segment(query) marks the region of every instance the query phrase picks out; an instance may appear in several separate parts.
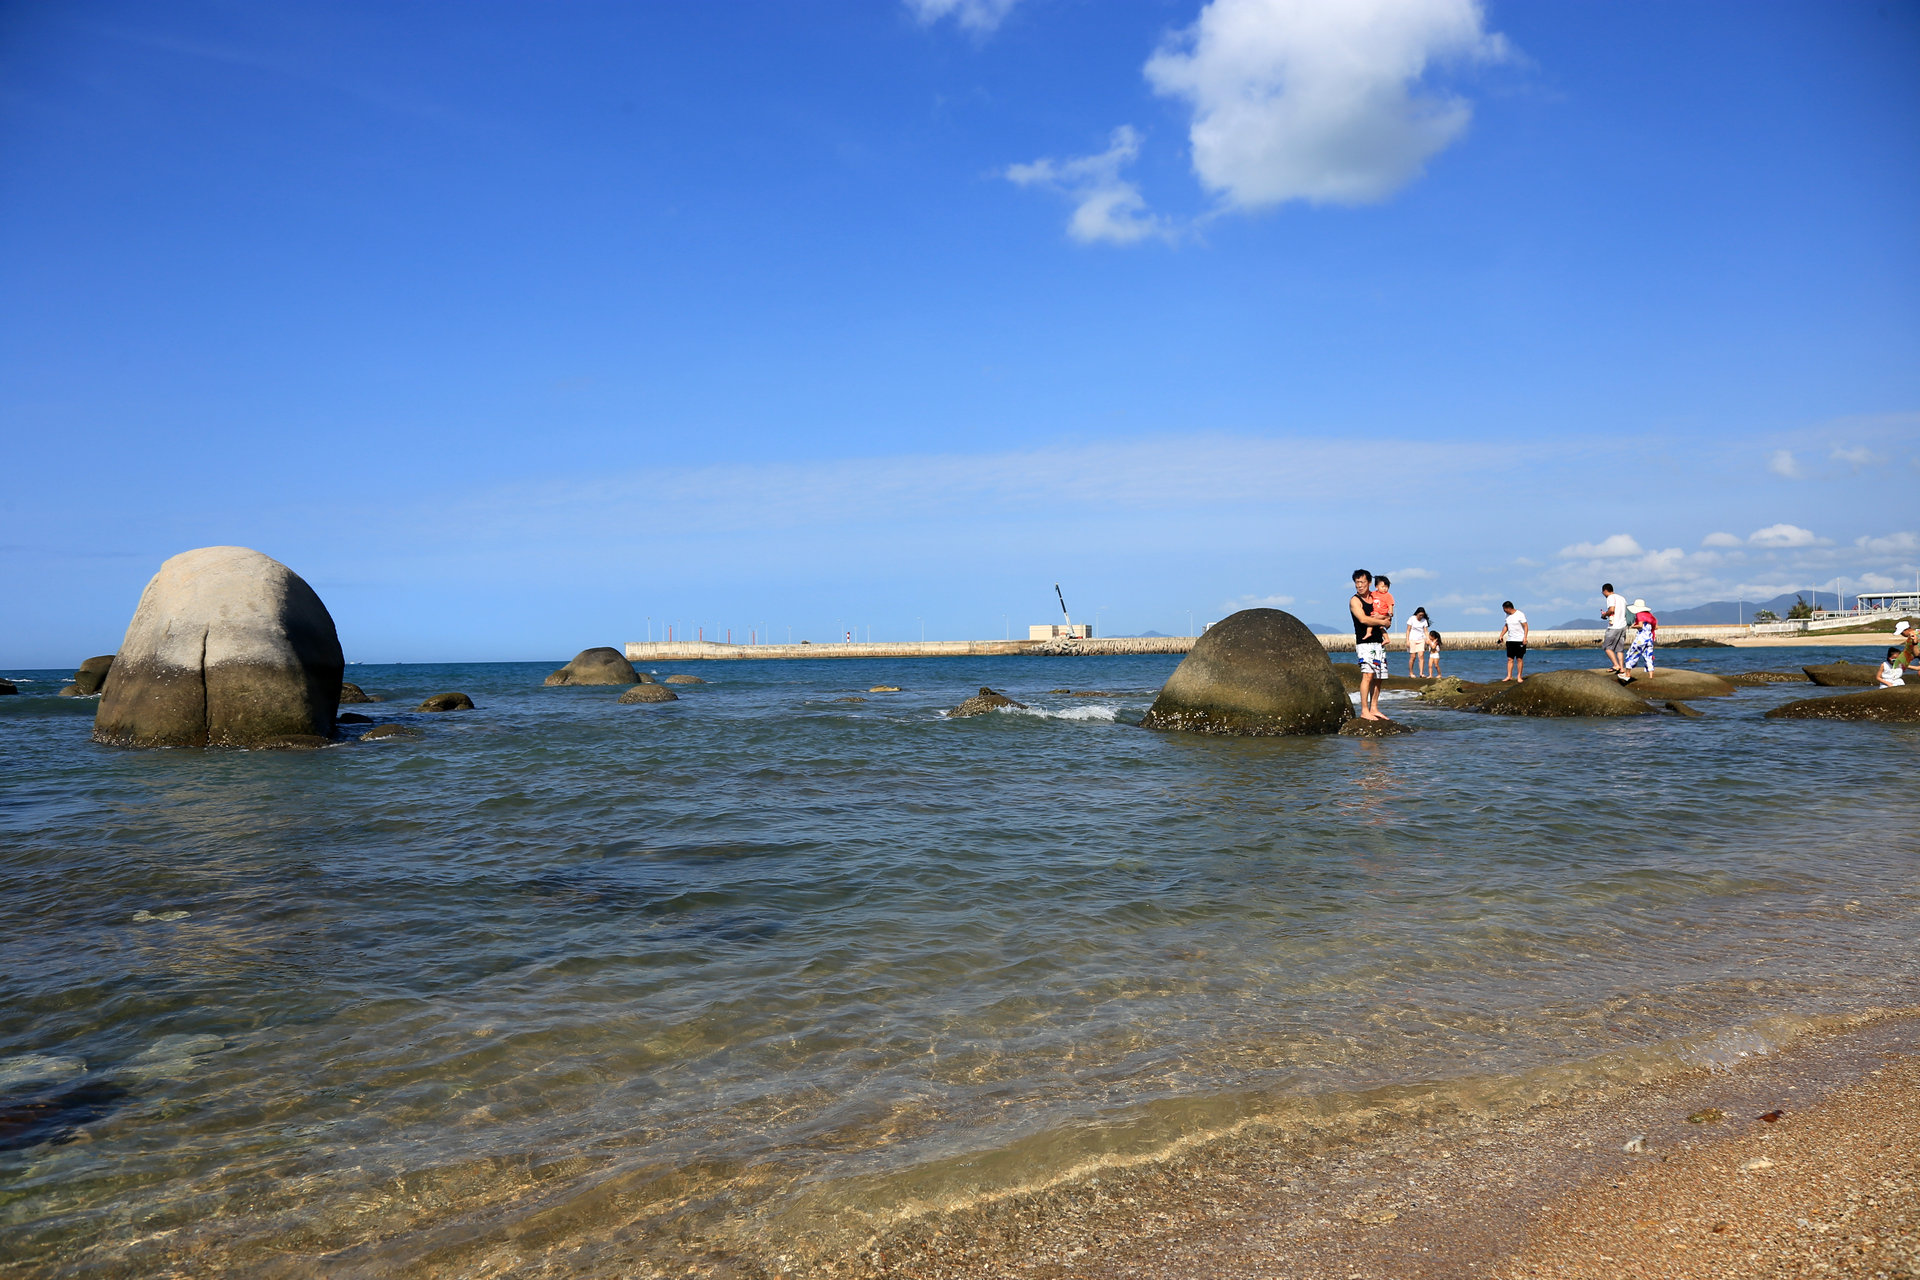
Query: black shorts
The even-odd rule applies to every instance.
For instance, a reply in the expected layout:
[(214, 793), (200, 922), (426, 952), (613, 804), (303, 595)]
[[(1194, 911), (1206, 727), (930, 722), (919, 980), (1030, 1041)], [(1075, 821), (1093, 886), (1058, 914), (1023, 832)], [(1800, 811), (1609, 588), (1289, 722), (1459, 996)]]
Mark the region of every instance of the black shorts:
[(1524, 642), (1506, 641), (1505, 646), (1506, 656), (1510, 659), (1519, 659), (1525, 656), (1528, 645)]

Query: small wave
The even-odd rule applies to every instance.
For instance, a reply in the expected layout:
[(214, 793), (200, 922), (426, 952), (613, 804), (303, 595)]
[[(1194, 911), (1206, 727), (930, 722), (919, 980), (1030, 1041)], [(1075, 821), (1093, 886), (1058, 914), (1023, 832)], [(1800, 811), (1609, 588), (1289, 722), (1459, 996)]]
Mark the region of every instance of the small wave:
[(1057, 710), (1035, 707), (1003, 707), (994, 709), (996, 713), (1047, 719), (1075, 721), (1112, 722), (1116, 720), (1119, 709), (1116, 705), (1104, 704), (1089, 704)]

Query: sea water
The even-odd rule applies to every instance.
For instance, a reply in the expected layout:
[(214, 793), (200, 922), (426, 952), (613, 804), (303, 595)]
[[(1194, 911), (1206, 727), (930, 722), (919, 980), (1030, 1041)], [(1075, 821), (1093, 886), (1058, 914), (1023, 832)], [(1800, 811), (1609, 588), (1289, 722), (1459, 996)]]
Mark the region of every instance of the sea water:
[[(193, 1274), (648, 1274), (713, 1264), (804, 1268), (893, 1223), (1120, 1162), (1149, 1161), (1250, 1121), (1333, 1123), (1345, 1109), (1413, 1095), (1471, 1108), (1606, 1077), (1730, 1063), (1827, 1019), (1917, 1003), (1920, 728), (1762, 719), (1805, 683), (1696, 701), (1701, 719), (1537, 720), (1450, 712), (1389, 695), (1386, 709), (1422, 731), (1390, 740), (1209, 738), (1135, 727), (1177, 656), (1119, 658), (736, 661), (661, 666), (703, 676), (672, 704), (619, 706), (616, 689), (540, 687), (554, 663), (349, 668), (379, 704), (346, 708), (419, 728), (422, 737), (307, 752), (126, 751), (88, 743), (93, 700), (53, 698), (66, 672), (18, 672), (23, 696), (0, 699), (0, 1219), (11, 1275), (143, 1276), (191, 1262)], [(1693, 670), (1792, 669), (1833, 649), (1665, 652)], [(1030, 706), (957, 721), (941, 714), (985, 682)], [(411, 713), (424, 696), (458, 688), (476, 711)], [(1496, 676), (1499, 654), (1457, 653), (1449, 673)], [(1535, 653), (1533, 670), (1593, 663), (1578, 651)]]

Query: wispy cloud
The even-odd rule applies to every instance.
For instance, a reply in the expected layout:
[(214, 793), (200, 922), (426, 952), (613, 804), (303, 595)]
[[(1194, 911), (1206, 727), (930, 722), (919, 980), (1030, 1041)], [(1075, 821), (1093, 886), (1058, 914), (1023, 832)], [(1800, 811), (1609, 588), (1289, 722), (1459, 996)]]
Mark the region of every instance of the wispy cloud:
[(1766, 468), (1775, 475), (1788, 479), (1801, 479), (1805, 477), (1805, 472), (1794, 453), (1786, 449), (1777, 449), (1770, 456)]
[(1296, 597), (1284, 594), (1259, 596), (1249, 594), (1224, 602), (1221, 607), (1222, 611), (1229, 613), (1248, 608), (1282, 608), (1294, 604)]
[(1920, 535), (1907, 530), (1882, 536), (1863, 536), (1857, 539), (1855, 545), (1863, 551), (1876, 556), (1891, 556), (1906, 553), (1920, 552)]
[(961, 28), (980, 34), (989, 33), (997, 28), (1019, 0), (903, 0), (907, 8), (921, 23), (930, 25), (944, 19), (950, 19)]
[(1829, 459), (1846, 465), (1856, 471), (1865, 467), (1885, 460), (1864, 446), (1835, 448), (1829, 452)]
[(1035, 186), (1060, 192), (1075, 202), (1068, 226), (1069, 235), (1084, 243), (1130, 244), (1168, 231), (1164, 221), (1148, 213), (1140, 189), (1121, 172), (1139, 156), (1140, 137), (1129, 125), (1114, 129), (1105, 152), (1062, 160), (1047, 158), (1007, 167), (1005, 178), (1021, 186)]
[(1419, 581), (1436, 579), (1439, 575), (1434, 571), (1423, 568), (1415, 567), (1389, 571), (1388, 577), (1396, 581)]
[(1734, 548), (1744, 545), (1743, 540), (1734, 534), (1723, 532), (1715, 532), (1707, 535), (1702, 542), (1703, 546), (1711, 548)]
[(1561, 548), (1558, 554), (1561, 558), (1594, 559), (1613, 559), (1644, 555), (1643, 547), (1629, 534), (1619, 533), (1608, 536), (1598, 543), (1582, 542)]
[(1808, 547), (1825, 542), (1809, 530), (1787, 523), (1779, 523), (1753, 532), (1748, 539), (1750, 545), (1774, 549)]

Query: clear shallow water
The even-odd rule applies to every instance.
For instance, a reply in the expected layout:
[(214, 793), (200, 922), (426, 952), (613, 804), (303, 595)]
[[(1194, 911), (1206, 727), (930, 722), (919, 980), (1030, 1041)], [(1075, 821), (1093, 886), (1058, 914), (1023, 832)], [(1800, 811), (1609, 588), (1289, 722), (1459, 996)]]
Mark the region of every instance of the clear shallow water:
[[(1760, 720), (1804, 684), (1699, 701), (1704, 720), (1532, 721), (1390, 705), (1427, 732), (1393, 740), (1221, 740), (1147, 733), (1130, 725), (1177, 662), (1172, 657), (688, 663), (711, 682), (664, 706), (615, 706), (616, 690), (540, 689), (551, 663), (350, 668), (349, 677), (388, 702), (355, 710), (421, 726), (423, 739), (310, 753), (124, 752), (89, 745), (90, 700), (0, 699), (0, 1226), (21, 1274), (146, 1274), (191, 1256), (198, 1274), (631, 1272), (634, 1257), (676, 1273), (717, 1253), (749, 1261), (832, 1252), (902, 1214), (1043, 1181), (1098, 1160), (1141, 1158), (1253, 1116), (1327, 1117), (1412, 1087), (1471, 1107), (1510, 1091), (1763, 1050), (1814, 1018), (1915, 1002), (1920, 733), (1909, 727)], [(1790, 668), (1836, 651), (1668, 653), (1698, 669)], [(985, 681), (1037, 710), (949, 722), (937, 714)], [(422, 696), (457, 687), (480, 709), (435, 717), (404, 712)], [(1455, 653), (1447, 670), (1472, 678), (1498, 672), (1497, 655)], [(1535, 669), (1591, 663), (1588, 652), (1548, 653)], [(1048, 694), (1060, 685), (1113, 691), (1097, 699)]]

